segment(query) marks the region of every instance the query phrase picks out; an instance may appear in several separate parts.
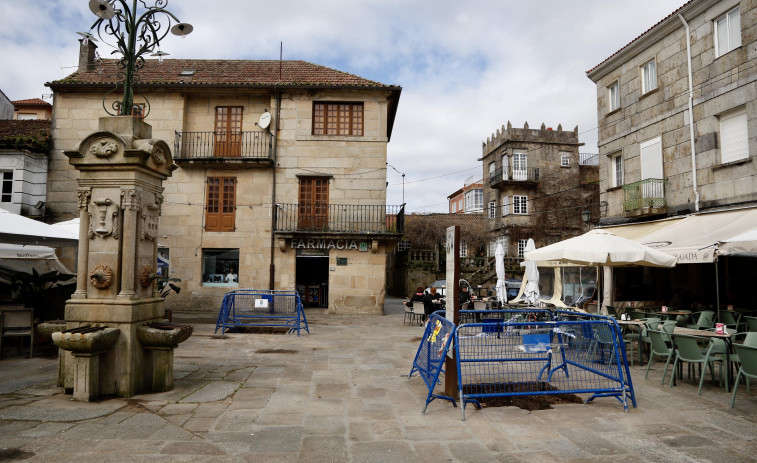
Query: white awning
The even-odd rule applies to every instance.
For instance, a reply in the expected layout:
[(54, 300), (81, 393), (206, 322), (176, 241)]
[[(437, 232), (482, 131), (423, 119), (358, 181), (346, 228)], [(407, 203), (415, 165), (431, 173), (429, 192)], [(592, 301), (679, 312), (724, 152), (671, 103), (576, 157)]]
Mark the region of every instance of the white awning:
[(634, 235), (632, 240), (674, 256), (678, 258), (677, 264), (694, 263), (710, 263), (715, 261), (717, 255), (757, 255), (757, 207), (732, 210), (694, 214), (678, 219), (602, 228), (620, 236)]
[[(0, 282), (11, 284), (14, 278), (14, 273), (21, 272), (31, 274), (35, 270), (40, 274), (56, 271), (62, 274), (71, 274), (72, 272), (63, 265), (56, 256), (53, 248), (40, 246), (28, 246), (0, 243)], [(74, 279), (67, 282), (61, 282), (58, 284), (66, 284), (73, 283)]]
[(32, 245), (45, 245), (54, 247), (77, 246), (78, 242), (78, 233), (72, 233), (64, 229), (25, 217), (0, 209), (0, 242), (15, 244)]

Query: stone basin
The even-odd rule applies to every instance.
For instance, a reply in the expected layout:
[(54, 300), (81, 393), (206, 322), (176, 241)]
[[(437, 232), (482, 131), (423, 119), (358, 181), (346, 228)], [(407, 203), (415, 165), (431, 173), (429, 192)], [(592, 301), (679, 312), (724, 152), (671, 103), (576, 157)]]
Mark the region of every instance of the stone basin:
[(46, 336), (51, 336), (55, 332), (60, 332), (66, 330), (66, 322), (63, 320), (52, 320), (43, 322), (37, 325), (37, 330), (41, 335)]
[(184, 341), (190, 337), (194, 328), (190, 325), (180, 325), (157, 323), (137, 327), (137, 337), (140, 343), (146, 348), (176, 348), (178, 344)]
[(64, 350), (73, 352), (75, 354), (83, 354), (103, 352), (113, 345), (119, 337), (121, 331), (117, 328), (101, 327), (95, 327), (85, 326), (67, 330), (52, 333), (52, 339), (55, 345)]

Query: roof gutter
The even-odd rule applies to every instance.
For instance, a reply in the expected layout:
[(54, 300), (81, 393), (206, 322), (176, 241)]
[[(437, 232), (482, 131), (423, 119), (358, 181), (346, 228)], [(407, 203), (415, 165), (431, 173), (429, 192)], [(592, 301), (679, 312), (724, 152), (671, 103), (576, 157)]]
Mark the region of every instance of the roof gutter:
[(696, 152), (693, 113), (693, 103), (694, 95), (693, 88), (692, 65), (690, 35), (690, 29), (688, 24), (682, 15), (678, 13), (678, 17), (685, 27), (687, 49), (688, 71), (689, 99), (688, 100), (689, 124), (691, 151), (692, 177), (692, 186), (695, 199), (695, 212), (699, 212), (700, 197), (698, 191), (697, 175)]

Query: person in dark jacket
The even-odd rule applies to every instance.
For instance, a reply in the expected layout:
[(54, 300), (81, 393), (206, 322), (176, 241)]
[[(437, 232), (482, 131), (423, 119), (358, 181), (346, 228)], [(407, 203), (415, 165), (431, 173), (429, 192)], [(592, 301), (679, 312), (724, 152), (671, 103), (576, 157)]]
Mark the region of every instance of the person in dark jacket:
[(435, 311), (440, 309), (440, 305), (437, 301), (440, 299), (441, 295), (437, 293), (435, 287), (430, 287), (430, 293), (426, 293), (423, 300), (424, 306), (424, 311), (426, 318)]
[(412, 295), (409, 300), (406, 304), (407, 306), (413, 308), (415, 303), (423, 303), (424, 301), (424, 291), (422, 287), (417, 287), (415, 294)]

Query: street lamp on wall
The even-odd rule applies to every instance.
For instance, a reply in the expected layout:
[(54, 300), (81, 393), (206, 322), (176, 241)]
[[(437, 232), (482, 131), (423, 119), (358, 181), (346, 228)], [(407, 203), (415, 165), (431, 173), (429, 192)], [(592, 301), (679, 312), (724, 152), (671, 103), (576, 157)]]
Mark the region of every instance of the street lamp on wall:
[[(120, 68), (118, 76), (121, 81), (103, 97), (103, 107), (109, 115), (131, 115), (133, 108), (133, 89), (136, 72), (144, 66), (144, 55), (158, 56), (161, 61), (166, 53), (160, 52), (160, 41), (164, 39), (169, 31), (175, 35), (184, 37), (193, 31), (193, 27), (189, 24), (180, 22), (176, 16), (165, 9), (169, 0), (154, 0), (154, 6), (147, 6), (146, 0), (134, 0), (130, 8), (126, 0), (89, 0), (89, 8), (99, 19), (90, 27), (102, 41), (116, 49), (113, 53), (120, 53), (122, 57), (117, 63)], [(121, 100), (113, 102), (109, 110), (105, 102), (109, 94), (118, 90), (123, 85), (123, 96)], [(95, 40), (92, 34), (85, 32), (80, 34), (87, 40)], [(143, 117), (148, 115), (150, 108), (149, 101), (145, 98), (146, 103)], [(141, 3), (144, 11), (138, 12), (138, 1)], [(108, 43), (107, 38), (115, 39), (115, 44)]]
[(591, 220), (591, 211), (588, 209), (584, 209), (581, 214), (582, 219), (585, 223), (589, 223)]

